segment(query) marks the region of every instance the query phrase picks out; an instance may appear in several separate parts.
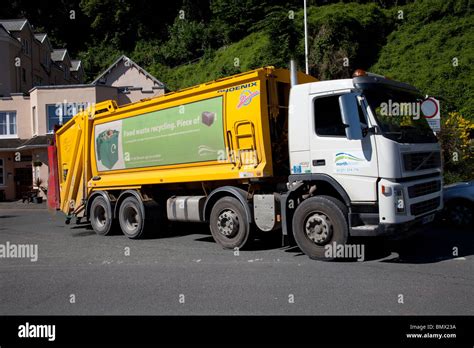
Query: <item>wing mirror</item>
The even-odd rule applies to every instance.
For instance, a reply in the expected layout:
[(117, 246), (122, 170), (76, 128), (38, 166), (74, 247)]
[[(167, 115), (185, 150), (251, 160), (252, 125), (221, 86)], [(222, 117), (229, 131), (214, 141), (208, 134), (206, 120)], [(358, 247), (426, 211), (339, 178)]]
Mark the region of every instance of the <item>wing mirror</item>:
[(359, 140), (363, 138), (358, 108), (358, 102), (357, 98), (358, 94), (354, 93), (350, 93), (339, 96), (339, 104), (341, 112), (342, 121), (345, 126), (346, 139), (350, 140)]

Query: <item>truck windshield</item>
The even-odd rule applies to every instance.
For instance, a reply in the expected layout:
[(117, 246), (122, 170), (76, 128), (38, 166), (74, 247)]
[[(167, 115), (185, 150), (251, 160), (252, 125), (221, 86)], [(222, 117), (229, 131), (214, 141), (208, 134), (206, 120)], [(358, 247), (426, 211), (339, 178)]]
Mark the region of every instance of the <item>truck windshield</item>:
[(423, 113), (421, 105), (424, 99), (420, 96), (407, 91), (384, 88), (376, 90), (372, 89), (364, 91), (364, 94), (380, 128), (384, 136), (400, 143), (430, 143), (437, 142), (437, 139), (430, 127)]

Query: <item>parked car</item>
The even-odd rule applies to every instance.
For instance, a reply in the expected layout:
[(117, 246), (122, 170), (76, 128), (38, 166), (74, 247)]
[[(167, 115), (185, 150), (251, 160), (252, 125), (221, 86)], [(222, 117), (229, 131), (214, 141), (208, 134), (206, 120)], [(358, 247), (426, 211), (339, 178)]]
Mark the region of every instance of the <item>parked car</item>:
[(444, 187), (444, 210), (443, 215), (447, 221), (453, 223), (458, 226), (473, 226), (474, 195), (474, 179), (473, 181), (456, 183)]

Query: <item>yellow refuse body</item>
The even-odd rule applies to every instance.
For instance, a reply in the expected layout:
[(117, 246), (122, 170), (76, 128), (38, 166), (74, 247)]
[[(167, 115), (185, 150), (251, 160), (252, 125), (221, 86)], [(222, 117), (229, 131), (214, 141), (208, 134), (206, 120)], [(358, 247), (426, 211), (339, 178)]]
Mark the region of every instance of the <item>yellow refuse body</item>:
[[(118, 191), (128, 189), (140, 189), (144, 186), (185, 183), (195, 183), (213, 188), (221, 182), (273, 177), (275, 168), (273, 162), (280, 151), (287, 151), (281, 143), (287, 134), (271, 134), (271, 122), (279, 122), (285, 133), (290, 83), (290, 74), (288, 70), (265, 67), (138, 102), (118, 107), (114, 101), (106, 101), (78, 114), (56, 132), (60, 196), (60, 208), (65, 214), (80, 216), (84, 215), (84, 202), (93, 190)], [(299, 83), (316, 81), (313, 77), (299, 73)]]

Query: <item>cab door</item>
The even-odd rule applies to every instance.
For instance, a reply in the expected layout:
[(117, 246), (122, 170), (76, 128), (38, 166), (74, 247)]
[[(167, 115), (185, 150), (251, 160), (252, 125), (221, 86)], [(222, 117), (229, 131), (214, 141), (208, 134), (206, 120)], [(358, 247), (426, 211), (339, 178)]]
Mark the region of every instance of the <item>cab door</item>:
[[(310, 160), (311, 172), (328, 176), (334, 178), (345, 190), (352, 201), (367, 202), (377, 201), (376, 183), (378, 176), (377, 152), (374, 135), (364, 130), (365, 136), (360, 140), (347, 140), (345, 133), (345, 126), (342, 121), (339, 103), (339, 96), (350, 91), (336, 93), (311, 95), (310, 110)], [(366, 129), (371, 126), (367, 115), (362, 97), (358, 95), (358, 106), (361, 128)]]

